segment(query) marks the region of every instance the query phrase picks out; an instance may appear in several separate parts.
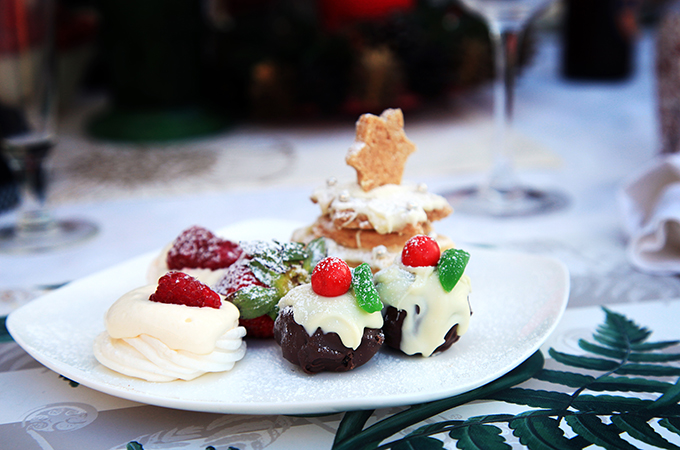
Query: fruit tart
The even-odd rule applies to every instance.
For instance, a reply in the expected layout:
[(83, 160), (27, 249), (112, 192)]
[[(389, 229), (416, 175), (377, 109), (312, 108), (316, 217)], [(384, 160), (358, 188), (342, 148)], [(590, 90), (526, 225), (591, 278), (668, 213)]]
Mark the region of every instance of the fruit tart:
[(463, 250), (451, 248), (442, 253), (436, 241), (429, 237), (420, 235), (411, 238), (403, 248), (400, 258), (391, 266), (376, 273), (374, 277), (377, 292), (385, 305), (383, 329), (387, 346), (397, 349), (408, 355), (420, 354), (426, 358), (437, 352), (442, 352), (450, 348), (468, 329), (471, 313), (469, 302), (469, 295), (471, 291), (470, 277), (464, 273), (470, 255)]
[(245, 335), (245, 329), (238, 325), (239, 312), (237, 308), (200, 281), (182, 272), (172, 271), (160, 277), (158, 284), (144, 286), (125, 294), (110, 307), (105, 317), (106, 330), (96, 338), (93, 346), (95, 358), (103, 365), (122, 374), (151, 381), (161, 382), (177, 380), (191, 380), (208, 372), (221, 372), (230, 370), (245, 356), (246, 344), (242, 339)]
[(246, 328), (248, 337), (261, 338), (272, 338), (274, 322), (277, 315), (277, 303), (288, 291), (296, 286), (309, 282), (313, 268), (326, 254), (323, 240), (314, 240), (306, 245), (295, 242), (259, 241), (241, 242), (241, 254), (239, 259), (225, 270), (221, 278), (214, 286), (215, 290), (237, 306), (240, 312), (240, 324)]
[(354, 369), (366, 363), (379, 351), (385, 339), (382, 330), (383, 320), (381, 312), (383, 306), (374, 287), (371, 268), (365, 263), (352, 270), (344, 261), (336, 257), (327, 257), (317, 264), (313, 271), (310, 283), (298, 286), (289, 291), (278, 303), (279, 313), (274, 326), (274, 338), (281, 347), (283, 356), (288, 361), (301, 367), (304, 372), (312, 374), (324, 371), (343, 372)]

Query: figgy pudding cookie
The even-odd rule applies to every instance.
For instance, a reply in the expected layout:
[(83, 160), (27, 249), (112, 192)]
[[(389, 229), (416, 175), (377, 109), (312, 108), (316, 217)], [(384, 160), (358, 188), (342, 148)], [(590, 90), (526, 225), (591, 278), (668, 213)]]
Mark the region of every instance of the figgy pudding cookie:
[(322, 371), (343, 372), (359, 367), (371, 359), (383, 344), (384, 338), (382, 330), (383, 321), (381, 313), (382, 305), (373, 284), (370, 268), (366, 265), (360, 266), (352, 271), (346, 263), (339, 258), (329, 257), (321, 261), (314, 269), (310, 283), (293, 288), (278, 303), (279, 313), (274, 326), (274, 338), (281, 347), (284, 358), (294, 364), (298, 365), (307, 373), (317, 373)]
[(407, 242), (398, 261), (388, 268), (380, 271), (374, 277), (377, 290), (386, 307), (384, 314), (385, 324), (383, 328), (387, 345), (409, 355), (420, 354), (427, 357), (436, 352), (445, 351), (467, 331), (471, 314), (468, 297), (471, 290), (470, 279), (464, 272), (470, 255), (461, 249), (448, 249), (441, 253), (438, 244), (428, 236), (416, 236)]
[(334, 179), (329, 179), (325, 186), (316, 189), (310, 199), (319, 205), (322, 213), (313, 224), (295, 231), (292, 239), (303, 243), (319, 237), (326, 237), (328, 254), (338, 256), (354, 266), (367, 262), (375, 272), (390, 265), (408, 239), (416, 235), (427, 234), (438, 240), (443, 248), (451, 247), (452, 243), (446, 238), (438, 235), (433, 231), (432, 222), (448, 216), (453, 210), (444, 198), (430, 192), (424, 184), (401, 183), (406, 158), (415, 150), (415, 145), (405, 137), (403, 126), (403, 116), (400, 110), (386, 110), (380, 117), (369, 114), (362, 115), (357, 124), (356, 140), (347, 153), (346, 160), (357, 172), (357, 181), (341, 183)]

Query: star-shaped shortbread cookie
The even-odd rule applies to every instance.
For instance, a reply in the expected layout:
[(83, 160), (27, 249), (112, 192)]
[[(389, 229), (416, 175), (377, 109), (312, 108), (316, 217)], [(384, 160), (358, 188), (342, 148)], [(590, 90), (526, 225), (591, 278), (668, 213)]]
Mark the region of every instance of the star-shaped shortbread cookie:
[(416, 146), (406, 136), (403, 128), (404, 124), (403, 112), (399, 109), (387, 109), (379, 117), (372, 114), (363, 114), (356, 123), (356, 139), (346, 155), (346, 163), (355, 168), (357, 173), (357, 182), (365, 192), (386, 184), (400, 184), (408, 156), (416, 150)]

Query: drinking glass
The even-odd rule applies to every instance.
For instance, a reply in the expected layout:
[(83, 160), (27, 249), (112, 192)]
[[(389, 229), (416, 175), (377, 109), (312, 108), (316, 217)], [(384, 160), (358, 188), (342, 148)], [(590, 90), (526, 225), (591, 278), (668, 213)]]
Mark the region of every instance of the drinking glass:
[(4, 21), (0, 39), (4, 68), (1, 74), (0, 104), (2, 108), (0, 148), (20, 188), (20, 203), (15, 224), (0, 228), (0, 252), (24, 252), (48, 250), (73, 244), (93, 236), (98, 228), (89, 222), (78, 220), (55, 220), (45, 205), (47, 186), (45, 160), (55, 143), (56, 104), (54, 70), (54, 0), (0, 0), (0, 12)]
[(548, 0), (459, 0), (472, 12), (478, 14), (487, 22), (493, 47), (495, 72), (493, 112), (494, 116), (493, 165), (487, 180), (481, 185), (443, 193), (457, 211), (497, 216), (519, 216), (536, 214), (556, 210), (566, 205), (566, 198), (559, 193), (535, 188), (522, 185), (516, 177), (512, 150), (508, 144), (508, 133), (510, 129), (513, 112), (515, 66), (522, 32), (531, 18), (550, 2)]

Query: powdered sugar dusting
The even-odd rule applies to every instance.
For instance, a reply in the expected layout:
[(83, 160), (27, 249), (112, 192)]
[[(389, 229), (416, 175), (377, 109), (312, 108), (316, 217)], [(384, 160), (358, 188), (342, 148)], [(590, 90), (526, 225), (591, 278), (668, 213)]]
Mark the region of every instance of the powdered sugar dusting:
[(144, 282), (144, 272), (154, 255), (133, 261), (68, 285), (28, 304), (8, 316), (8, 327), (16, 341), (30, 354), (48, 367), (77, 382), (112, 395), (156, 405), (182, 409), (224, 413), (265, 414), (292, 414), (321, 413), (412, 404), (452, 396), (485, 384), (512, 369), (533, 353), (545, 340), (561, 316), (568, 292), (568, 276), (562, 265), (549, 258), (512, 253), (499, 253), (476, 249), (467, 270), (475, 285), (470, 298), (473, 314), (469, 331), (447, 352), (428, 358), (403, 356), (391, 351), (381, 351), (365, 365), (347, 373), (321, 373), (311, 376), (282, 358), (280, 348), (272, 341), (249, 340), (246, 356), (229, 373), (207, 374), (189, 382), (151, 383), (119, 375), (98, 364), (91, 353), (92, 342), (104, 328), (103, 315), (115, 298)]
[(235, 262), (241, 254), (241, 250), (238, 244), (218, 237), (204, 227), (194, 226), (183, 232), (176, 238), (168, 252), (166, 260), (169, 269), (181, 270), (187, 268), (205, 268), (213, 270), (224, 268), (229, 266)]

